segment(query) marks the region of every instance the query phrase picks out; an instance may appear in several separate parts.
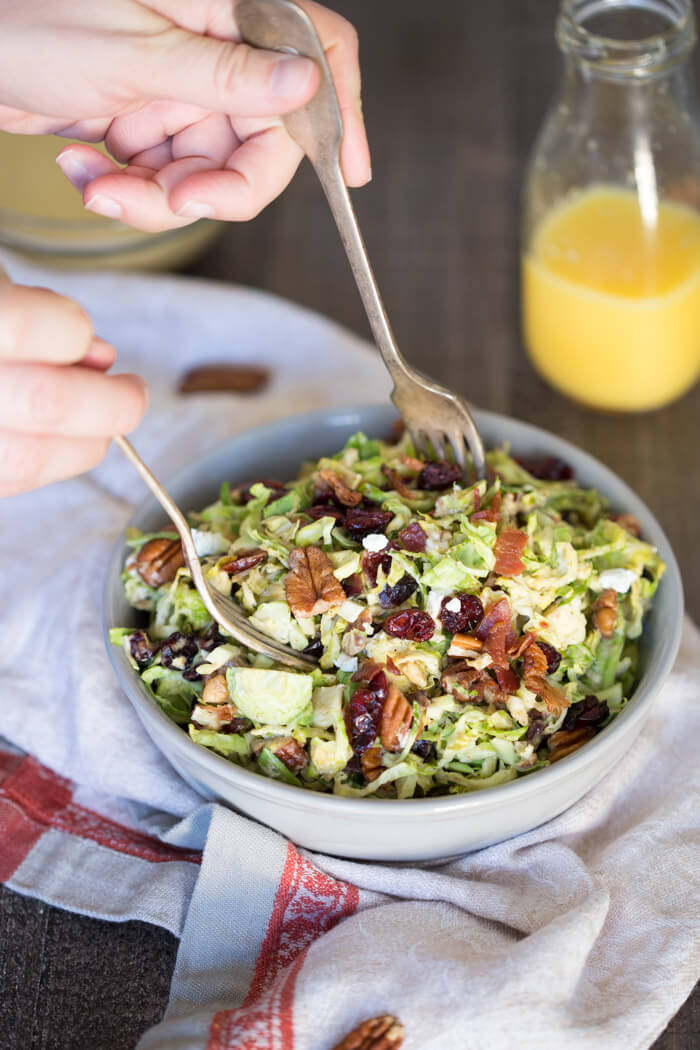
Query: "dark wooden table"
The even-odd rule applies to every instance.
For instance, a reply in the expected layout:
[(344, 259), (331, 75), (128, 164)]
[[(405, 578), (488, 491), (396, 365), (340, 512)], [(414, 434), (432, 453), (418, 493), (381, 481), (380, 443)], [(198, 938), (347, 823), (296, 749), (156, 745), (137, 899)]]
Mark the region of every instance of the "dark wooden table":
[[(359, 217), (399, 342), (410, 360), (482, 406), (540, 424), (584, 446), (624, 477), (658, 515), (677, 551), (684, 575), (689, 611), (700, 616), (699, 497), (696, 472), (700, 387), (667, 409), (648, 416), (605, 417), (576, 406), (552, 391), (534, 374), (521, 349), (518, 312), (518, 241), (519, 199), (525, 159), (556, 81), (559, 63), (552, 36), (556, 0), (335, 0), (333, 5), (354, 22), (360, 32), (366, 117), (373, 154), (374, 183), (354, 196)], [(176, 939), (156, 927), (134, 922), (118, 925), (78, 917), (2, 890), (0, 894), (0, 1050), (130, 1050), (143, 1030), (159, 1018), (165, 1006), (176, 949)], [(198, 275), (267, 289), (313, 308), (364, 334), (368, 330), (347, 264), (314, 176), (305, 168), (282, 198), (251, 224), (230, 227), (190, 271)], [(692, 1050), (700, 1039), (700, 996), (696, 991), (655, 1044), (656, 1050)]]

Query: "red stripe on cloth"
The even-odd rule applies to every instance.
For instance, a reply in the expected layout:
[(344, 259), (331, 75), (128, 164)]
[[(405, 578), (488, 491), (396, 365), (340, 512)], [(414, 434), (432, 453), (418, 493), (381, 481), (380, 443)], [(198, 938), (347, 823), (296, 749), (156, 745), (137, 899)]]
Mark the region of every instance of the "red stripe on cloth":
[[(74, 787), (72, 782), (56, 774), (30, 756), (22, 757), (0, 781), (0, 801), (10, 802), (21, 811), (25, 820), (44, 831), (50, 827), (90, 840), (114, 851), (156, 863), (171, 861), (201, 862), (201, 853), (168, 846), (156, 839), (121, 825), (75, 803), (72, 798)], [(20, 841), (17, 822), (12, 825), (0, 824), (0, 850), (13, 850), (13, 826)], [(27, 855), (38, 836), (26, 848), (20, 862)], [(17, 863), (4, 880), (17, 868)]]
[(45, 826), (29, 817), (16, 803), (2, 796), (2, 791), (0, 787), (0, 883), (7, 881), (20, 866), (45, 830)]
[(206, 1050), (294, 1050), (293, 1006), (295, 985), (307, 952), (315, 940), (357, 910), (360, 895), (356, 887), (332, 878), (305, 859), (289, 844), (286, 859), (269, 922), (248, 994), (240, 1009), (219, 1011), (213, 1018)]
[(7, 776), (15, 771), (19, 766), (25, 756), (0, 750), (0, 785), (5, 780)]

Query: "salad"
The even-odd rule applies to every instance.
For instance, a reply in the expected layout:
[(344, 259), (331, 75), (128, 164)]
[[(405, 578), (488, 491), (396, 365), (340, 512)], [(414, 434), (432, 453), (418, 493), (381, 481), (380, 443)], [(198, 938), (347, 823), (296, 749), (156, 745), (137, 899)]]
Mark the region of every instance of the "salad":
[(177, 536), (170, 530), (148, 535), (132, 531), (122, 576), (128, 603), (145, 614), (143, 627), (110, 631), (156, 702), (196, 743), (241, 766), (298, 787), (345, 796), (405, 798), (463, 793), (500, 784), (553, 763), (586, 743), (621, 711), (634, 687), (638, 663), (637, 640), (664, 566), (629, 514), (610, 515), (597, 491), (580, 488), (562, 460), (518, 461), (503, 447), (489, 452), (490, 479), (466, 486), (454, 464), (418, 458), (407, 434), (393, 444), (356, 433), (339, 453), (304, 465), (295, 481), (262, 480), (235, 488), (225, 481), (216, 502), (188, 517), (208, 582), (237, 601), (252, 623), (272, 637), (318, 659), (307, 674), (281, 667), (221, 634), (192, 585)]

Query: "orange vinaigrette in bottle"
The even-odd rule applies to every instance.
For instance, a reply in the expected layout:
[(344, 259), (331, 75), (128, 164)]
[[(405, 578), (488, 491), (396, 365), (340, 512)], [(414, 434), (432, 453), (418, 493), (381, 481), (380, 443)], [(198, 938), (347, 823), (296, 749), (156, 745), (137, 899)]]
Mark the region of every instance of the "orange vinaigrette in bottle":
[(533, 153), (526, 182), (522, 266), (522, 313), (525, 344), (536, 369), (554, 386), (576, 400), (604, 410), (637, 411), (659, 408), (687, 391), (700, 374), (700, 127), (687, 59), (696, 37), (691, 0), (562, 0), (556, 35), (565, 58), (563, 86), (545, 121)]

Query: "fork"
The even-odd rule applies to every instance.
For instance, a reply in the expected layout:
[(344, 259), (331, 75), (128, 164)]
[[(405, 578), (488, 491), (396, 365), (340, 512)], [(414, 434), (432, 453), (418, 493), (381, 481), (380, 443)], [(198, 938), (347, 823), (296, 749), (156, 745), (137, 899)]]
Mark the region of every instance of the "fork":
[(486, 460), (483, 444), (467, 404), (457, 395), (413, 369), (399, 351), (382, 301), (340, 167), (340, 149), (343, 133), (342, 117), (334, 85), (322, 44), (310, 19), (292, 0), (239, 0), (234, 12), (243, 40), (255, 47), (303, 55), (314, 60), (321, 71), (321, 83), (316, 95), (306, 106), (281, 118), (286, 130), (309, 158), (321, 183), (342, 240), (377, 345), (394, 384), (392, 399), (405, 423), (417, 452), (427, 458), (432, 454), (445, 460), (447, 443), (467, 483), (470, 471), (464, 441), (468, 446), (476, 479), (486, 478)]

